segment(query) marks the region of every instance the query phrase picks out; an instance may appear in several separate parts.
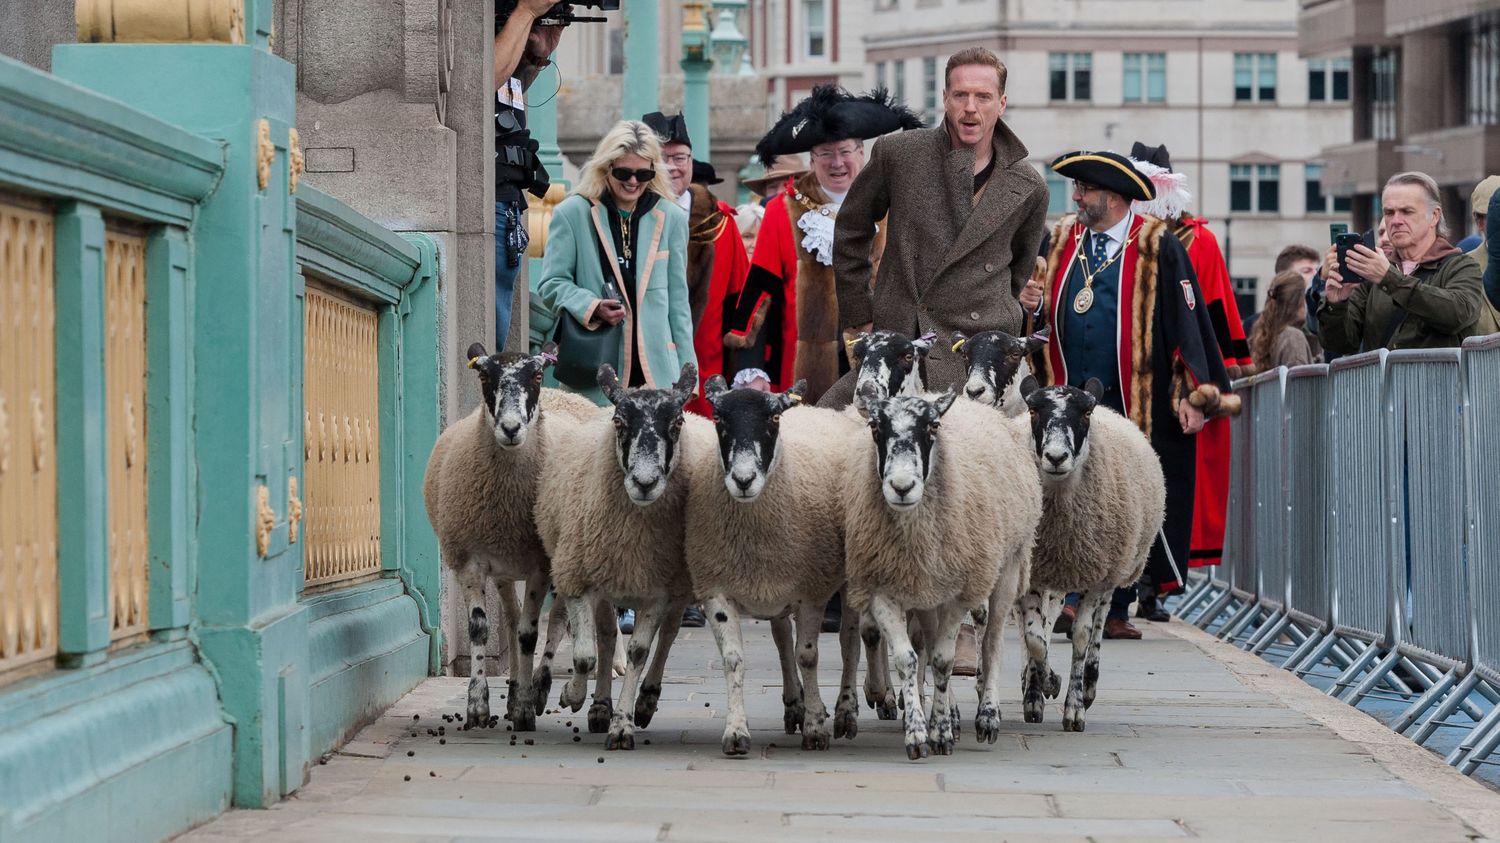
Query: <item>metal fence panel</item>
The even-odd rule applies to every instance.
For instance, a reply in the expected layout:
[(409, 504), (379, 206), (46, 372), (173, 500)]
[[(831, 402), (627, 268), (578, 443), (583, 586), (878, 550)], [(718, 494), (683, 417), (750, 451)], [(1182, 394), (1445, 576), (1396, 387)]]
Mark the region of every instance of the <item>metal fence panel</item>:
[(1494, 609), (1500, 605), (1500, 450), (1496, 441), (1496, 431), (1500, 431), (1500, 336), (1472, 339), (1465, 344), (1463, 353), (1464, 421), (1467, 450), (1466, 467), (1468, 494), (1468, 524), (1469, 612), (1474, 632), (1473, 664), (1493, 682), (1500, 682), (1500, 613)]
[(1255, 398), (1252, 409), (1252, 459), (1254, 466), (1254, 552), (1259, 579), (1255, 592), (1261, 600), (1280, 605), (1285, 603), (1288, 585), (1286, 560), (1288, 549), (1287, 496), (1285, 466), (1287, 432), (1284, 395), (1286, 368), (1279, 368), (1256, 375), (1251, 382)]
[(1324, 622), (1330, 618), (1329, 547), (1326, 540), (1330, 462), (1328, 411), (1330, 406), (1328, 367), (1320, 364), (1293, 368), (1288, 373), (1285, 395), (1287, 407), (1287, 455), (1288, 521), (1290, 585), (1289, 609)]
[(1399, 543), (1392, 547), (1398, 592), (1407, 608), (1403, 639), (1412, 645), (1459, 662), (1467, 658), (1467, 617), (1463, 567), (1464, 511), (1464, 453), (1458, 389), (1459, 349), (1395, 351), (1388, 357), (1390, 421), (1395, 460), (1391, 467), (1401, 482), (1393, 489), (1400, 495), (1395, 512)]
[(105, 246), (106, 351), (105, 355), (107, 424), (109, 553), (109, 608), (112, 641), (145, 633), (149, 622), (149, 551), (147, 538), (148, 460), (147, 447), (146, 241), (144, 237), (109, 230)]
[(1220, 576), (1230, 587), (1250, 590), (1254, 588), (1253, 510), (1255, 498), (1253, 493), (1254, 473), (1251, 459), (1254, 395), (1245, 381), (1236, 381), (1235, 390), (1242, 400), (1242, 412), (1231, 420), (1231, 468), (1224, 548), (1223, 572)]
[(1379, 350), (1337, 360), (1331, 365), (1332, 405), (1329, 420), (1329, 448), (1332, 467), (1328, 517), (1332, 520), (1330, 559), (1333, 587), (1333, 621), (1339, 627), (1378, 638), (1389, 638), (1390, 565), (1389, 560), (1384, 442), (1385, 428), (1385, 363), (1388, 352)]

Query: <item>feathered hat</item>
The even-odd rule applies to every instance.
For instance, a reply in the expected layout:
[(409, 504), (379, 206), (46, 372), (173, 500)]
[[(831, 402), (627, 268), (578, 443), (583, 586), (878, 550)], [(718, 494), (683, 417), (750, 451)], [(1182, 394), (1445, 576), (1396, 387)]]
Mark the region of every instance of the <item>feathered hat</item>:
[(1127, 199), (1139, 201), (1149, 201), (1156, 197), (1155, 185), (1127, 157), (1114, 152), (1105, 150), (1097, 151), (1081, 150), (1063, 154), (1052, 162), (1051, 169), (1064, 177), (1087, 183), (1118, 194)]
[(691, 147), (692, 145), (684, 115), (680, 113), (668, 115), (658, 111), (644, 115), (641, 120), (658, 135), (661, 143), (680, 143)]
[(772, 161), (776, 156), (806, 152), (818, 145), (847, 139), (868, 140), (894, 131), (920, 128), (924, 126), (920, 118), (907, 107), (897, 104), (883, 87), (856, 97), (836, 85), (819, 85), (790, 111), (783, 114), (772, 128), (756, 146), (756, 154), (762, 162)]
[(1186, 175), (1172, 171), (1169, 153), (1165, 145), (1152, 147), (1138, 141), (1133, 144), (1130, 157), (1138, 170), (1149, 178), (1157, 190), (1155, 199), (1148, 201), (1135, 201), (1132, 208), (1135, 212), (1166, 220), (1173, 220), (1185, 215), (1193, 197), (1186, 187), (1187, 181)]

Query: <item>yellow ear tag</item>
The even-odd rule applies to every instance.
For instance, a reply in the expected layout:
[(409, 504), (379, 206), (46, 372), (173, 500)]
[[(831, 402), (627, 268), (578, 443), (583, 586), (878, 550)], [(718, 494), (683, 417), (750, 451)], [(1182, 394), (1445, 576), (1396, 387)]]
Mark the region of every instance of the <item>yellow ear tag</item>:
[(850, 348), (859, 341), (860, 337), (856, 337), (846, 341), (846, 347)]
[(482, 358), (477, 356), (472, 358), (468, 362), (468, 368), (473, 369), (477, 369), (479, 362)]
[(951, 350), (955, 353), (959, 352), (961, 348), (965, 345), (967, 339), (963, 339), (954, 343)]
[(799, 404), (803, 401), (802, 396), (795, 393), (788, 393), (788, 398), (794, 403)]

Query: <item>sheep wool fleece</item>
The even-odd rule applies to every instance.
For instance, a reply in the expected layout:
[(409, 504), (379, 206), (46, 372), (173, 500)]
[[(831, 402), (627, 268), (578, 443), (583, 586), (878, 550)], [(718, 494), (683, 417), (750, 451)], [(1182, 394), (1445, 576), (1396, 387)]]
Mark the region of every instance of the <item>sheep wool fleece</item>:
[(922, 501), (910, 512), (891, 511), (882, 494), (874, 444), (868, 435), (852, 441), (844, 491), (849, 605), (862, 611), (876, 592), (894, 598), (906, 609), (928, 609), (951, 603), (968, 609), (986, 604), (1004, 564), (1028, 564), (1043, 503), (1037, 471), (1003, 417), (993, 409), (968, 400), (957, 400), (942, 418)]

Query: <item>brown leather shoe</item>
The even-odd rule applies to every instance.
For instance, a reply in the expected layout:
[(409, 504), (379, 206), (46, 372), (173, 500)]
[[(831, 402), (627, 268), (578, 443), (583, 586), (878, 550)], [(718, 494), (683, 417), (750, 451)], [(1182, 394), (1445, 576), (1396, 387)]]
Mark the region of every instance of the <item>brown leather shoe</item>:
[(1111, 639), (1138, 640), (1142, 638), (1142, 633), (1124, 618), (1108, 618), (1105, 623), (1103, 635), (1104, 639)]
[(978, 647), (975, 627), (971, 624), (965, 623), (960, 627), (956, 641), (954, 661), (952, 671), (952, 676), (976, 676), (978, 672)]
[(1070, 635), (1073, 627), (1074, 621), (1076, 617), (1076, 611), (1075, 607), (1065, 604), (1061, 610), (1053, 626), (1052, 632), (1061, 634)]

